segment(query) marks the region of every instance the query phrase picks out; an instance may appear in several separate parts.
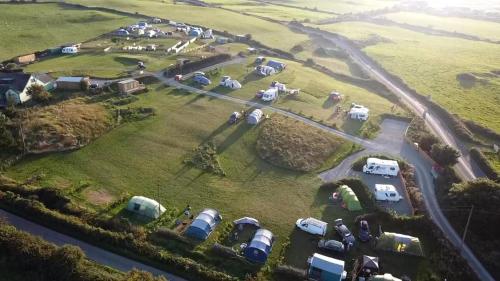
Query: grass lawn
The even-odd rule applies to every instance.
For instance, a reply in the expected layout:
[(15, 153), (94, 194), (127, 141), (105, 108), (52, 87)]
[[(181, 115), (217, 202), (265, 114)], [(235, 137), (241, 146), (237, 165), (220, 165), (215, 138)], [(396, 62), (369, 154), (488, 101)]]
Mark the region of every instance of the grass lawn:
[(21, 5), (1, 4), (0, 9), (0, 48), (0, 61), (6, 60), (18, 55), (36, 51), (41, 51), (47, 48), (53, 47), (70, 42), (79, 42), (90, 39), (104, 33), (109, 32), (121, 26), (133, 23), (137, 21), (137, 19), (121, 15), (97, 11), (77, 9), (72, 9), (56, 4), (25, 4)]
[(272, 5), (267, 3), (249, 2), (243, 3), (231, 3), (223, 4), (222, 7), (233, 10), (247, 13), (253, 15), (260, 16), (276, 20), (283, 21), (300, 20), (298, 21), (308, 20), (313, 22), (319, 20), (333, 17), (333, 15), (328, 13), (316, 12), (299, 8), (285, 7), (276, 5)]
[(492, 151), (483, 151), (484, 154), (487, 158), (496, 171), (500, 173), (500, 154)]
[(287, 51), (297, 43), (307, 40), (307, 36), (302, 34), (294, 33), (285, 26), (256, 18), (255, 17), (242, 15), (238, 13), (224, 10), (217, 8), (210, 8), (187, 5), (164, 3), (160, 1), (148, 0), (131, 0), (127, 1), (111, 0), (71, 0), (70, 3), (75, 3), (90, 6), (97, 6), (110, 8), (133, 13), (138, 12), (150, 16), (155, 16), (167, 18), (175, 21), (201, 25), (221, 31), (225, 30), (235, 34), (251, 34), (254, 39), (268, 46), (281, 49)]
[[(324, 29), (341, 34), (355, 40), (367, 40), (373, 33), (389, 40), (389, 43), (381, 43), (367, 47), (363, 50), (369, 55), (384, 66), (387, 70), (403, 79), (409, 86), (414, 88), (423, 95), (431, 95), (433, 100), (449, 110), (467, 119), (473, 120), (496, 131), (500, 131), (500, 120), (497, 116), (500, 99), (498, 92), (500, 88), (500, 75), (493, 74), (500, 69), (500, 45), (453, 38), (426, 35), (395, 27), (388, 27), (367, 23), (351, 22), (320, 26)], [(458, 74), (471, 73), (475, 78), (476, 82), (469, 82), (458, 79)], [(492, 114), (483, 114), (488, 111)]]
[(363, 12), (377, 9), (381, 9), (386, 7), (390, 7), (398, 3), (398, 0), (339, 0), (335, 1), (327, 0), (310, 0), (306, 1), (300, 0), (291, 0), (287, 1), (283, 0), (271, 0), (271, 2), (280, 3), (295, 6), (299, 8), (306, 7), (312, 9), (316, 8), (320, 10), (338, 13), (342, 14), (347, 13), (352, 13)]
[(442, 17), (418, 13), (404, 12), (385, 14), (381, 17), (384, 17), (399, 23), (404, 23), (419, 26), (426, 27), (453, 32), (457, 32), (476, 36), (487, 39), (496, 40), (500, 40), (500, 23), (490, 22), (470, 19), (450, 17)]
[[(352, 134), (362, 134), (370, 122), (364, 123), (347, 119), (342, 113), (334, 114), (335, 107), (339, 106), (347, 111), (351, 103), (356, 103), (364, 105), (370, 108), (371, 120), (378, 124), (377, 118), (381, 113), (391, 113), (393, 104), (385, 98), (361, 88), (341, 82), (323, 74), (294, 62), (279, 59), (287, 64), (287, 68), (278, 74), (266, 77), (261, 77), (253, 73), (254, 63), (254, 57), (249, 57), (247, 65), (239, 64), (227, 66), (211, 77), (213, 83), (205, 89), (248, 100), (259, 101), (254, 97), (258, 91), (268, 89), (272, 81), (284, 82), (288, 89), (301, 89), (300, 94), (296, 97), (281, 96), (273, 105), (280, 108), (302, 114), (307, 117), (312, 117), (316, 120), (321, 120), (328, 125), (336, 124), (338, 128)], [(237, 90), (233, 90), (219, 86), (217, 86), (223, 75), (228, 75), (240, 82), (243, 87)], [(339, 103), (334, 103), (328, 99), (330, 92), (335, 90), (344, 95), (344, 99)], [(398, 108), (393, 113), (405, 114), (402, 110)], [(192, 81), (186, 82), (195, 85)]]

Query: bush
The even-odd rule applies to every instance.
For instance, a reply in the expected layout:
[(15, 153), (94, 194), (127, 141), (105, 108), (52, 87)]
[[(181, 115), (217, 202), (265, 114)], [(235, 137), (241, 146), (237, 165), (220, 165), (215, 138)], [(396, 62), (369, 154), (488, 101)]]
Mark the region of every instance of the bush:
[(215, 243), (212, 248), (211, 251), (216, 255), (225, 258), (230, 258), (228, 259), (235, 258), (239, 258), (238, 254), (235, 250), (230, 247), (224, 246), (218, 243)]
[(291, 266), (285, 265), (278, 265), (274, 271), (274, 275), (276, 279), (276, 280), (283, 281), (302, 281), (307, 280), (305, 271)]
[(32, 97), (35, 101), (40, 102), (48, 102), (52, 97), (52, 95), (48, 92), (45, 89), (42, 85), (36, 84), (32, 84), (27, 90), (27, 94)]
[(458, 163), (458, 158), (460, 157), (460, 153), (455, 149), (447, 145), (439, 144), (434, 144), (431, 149), (430, 154), (431, 158), (439, 164), (439, 165), (444, 166), (452, 166)]
[(481, 169), (486, 175), (488, 178), (494, 181), (498, 181), (500, 179), (499, 178), (498, 174), (495, 169), (481, 151), (477, 148), (471, 148), (470, 153), (471, 158), (478, 164)]
[(500, 143), (500, 134), (499, 134), (491, 129), (478, 124), (473, 121), (469, 120), (465, 120), (462, 122), (464, 122), (468, 129), (477, 134), (482, 135), (493, 140), (494, 141), (498, 143)]
[(296, 44), (298, 45), (293, 46), (291, 50), (292, 52), (297, 53), (304, 51), (304, 47), (300, 44)]

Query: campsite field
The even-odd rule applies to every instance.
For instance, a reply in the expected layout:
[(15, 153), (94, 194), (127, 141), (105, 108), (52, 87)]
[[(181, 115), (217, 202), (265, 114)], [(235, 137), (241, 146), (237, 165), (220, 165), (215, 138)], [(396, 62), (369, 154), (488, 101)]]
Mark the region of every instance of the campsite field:
[(351, 22), (325, 25), (320, 26), (322, 29), (341, 34), (352, 39), (373, 44), (363, 49), (366, 53), (380, 63), (390, 72), (400, 77), (411, 87), (415, 89), (422, 95), (431, 95), (432, 99), (447, 109), (463, 118), (472, 120), (496, 131), (500, 131), (500, 120), (496, 117), (498, 113), (500, 78), (498, 74), (500, 67), (500, 45), (454, 38), (431, 36), (395, 27), (391, 27), (359, 22)]
[(15, 5), (2, 3), (0, 6), (0, 38), (0, 61), (6, 60), (18, 55), (36, 51), (41, 51), (47, 48), (53, 47), (70, 42), (81, 42), (95, 37), (104, 33), (109, 32), (121, 26), (134, 23), (137, 19), (121, 15), (93, 10), (71, 8), (57, 4), (31, 4)]
[(352, 13), (362, 12), (390, 7), (398, 2), (397, 0), (342, 0), (338, 1), (324, 0), (311, 0), (307, 1), (295, 0), (288, 1), (280, 0), (270, 0), (273, 2), (280, 4), (284, 4), (294, 6), (300, 8), (305, 7), (311, 9), (315, 9), (332, 12), (337, 14)]
[(471, 19), (450, 17), (441, 17), (419, 13), (403, 12), (386, 14), (380, 16), (400, 23), (405, 23), (407, 24), (425, 27), (430, 27), (435, 29), (448, 31), (451, 32), (457, 32), (477, 36), (481, 38), (500, 41), (500, 23), (490, 22)]
[[(254, 73), (254, 56), (248, 58), (247, 64), (237, 64), (226, 66), (211, 76), (212, 84), (204, 89), (229, 95), (247, 100), (258, 101), (254, 96), (258, 91), (268, 89), (272, 81), (278, 81), (287, 85), (287, 89), (300, 89), (300, 94), (296, 96), (282, 96), (272, 105), (322, 122), (327, 125), (336, 124), (337, 128), (352, 134), (373, 137), (376, 130), (372, 125), (380, 122), (380, 115), (386, 113), (398, 114), (402, 115), (407, 114), (397, 106), (393, 108), (393, 104), (386, 98), (364, 89), (340, 81), (292, 61), (277, 59), (287, 64), (286, 69), (278, 74), (265, 77), (260, 77)], [(342, 111), (349, 109), (352, 102), (370, 107), (370, 121), (364, 123), (348, 119)], [(219, 82), (226, 74), (237, 80), (242, 84), (242, 88), (234, 90), (219, 86)], [(341, 102), (333, 102), (328, 98), (331, 91), (339, 91), (344, 97)], [(336, 107), (342, 108), (338, 113), (334, 113)], [(191, 85), (196, 85), (193, 81), (188, 81)]]

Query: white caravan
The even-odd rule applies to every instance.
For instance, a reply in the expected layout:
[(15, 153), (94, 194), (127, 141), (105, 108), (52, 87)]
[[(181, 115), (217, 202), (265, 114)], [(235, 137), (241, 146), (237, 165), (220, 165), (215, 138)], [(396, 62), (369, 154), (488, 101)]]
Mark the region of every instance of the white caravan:
[(382, 201), (386, 201), (397, 202), (404, 198), (401, 196), (393, 185), (383, 184), (375, 184), (375, 196), (376, 200)]
[(328, 223), (322, 221), (314, 218), (309, 217), (311, 218), (304, 218), (306, 219), (301, 218), (296, 221), (296, 226), (300, 229), (311, 234), (316, 235), (324, 236), (326, 235), (327, 227)]
[(276, 88), (269, 88), (269, 89), (265, 91), (262, 95), (261, 99), (266, 102), (269, 102), (274, 100), (277, 99), (278, 95), (278, 89)]
[(399, 172), (399, 166), (397, 161), (393, 160), (387, 160), (375, 158), (368, 158), (367, 161), (366, 165), (363, 166), (363, 172), (369, 174), (381, 175), (386, 176), (397, 176)]

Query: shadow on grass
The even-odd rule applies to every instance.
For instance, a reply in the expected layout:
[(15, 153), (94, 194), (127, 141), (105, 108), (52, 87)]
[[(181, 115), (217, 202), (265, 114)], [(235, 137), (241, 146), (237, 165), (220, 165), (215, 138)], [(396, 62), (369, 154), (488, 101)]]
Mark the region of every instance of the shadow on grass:
[(359, 132), (364, 123), (364, 122), (356, 120), (353, 120), (349, 118), (341, 125), (342, 130), (348, 134), (355, 135), (357, 135)]
[(235, 130), (229, 135), (219, 144), (218, 145), (217, 151), (219, 154), (222, 153), (243, 136), (248, 130), (253, 128), (253, 126), (249, 124), (247, 124), (244, 120), (238, 124), (236, 130)]
[(316, 252), (318, 242), (320, 239), (320, 237), (309, 234), (296, 228), (294, 228), (290, 236), (290, 247), (286, 250), (285, 255), (285, 263), (292, 266), (303, 269), (307, 268), (307, 259), (311, 256)]

